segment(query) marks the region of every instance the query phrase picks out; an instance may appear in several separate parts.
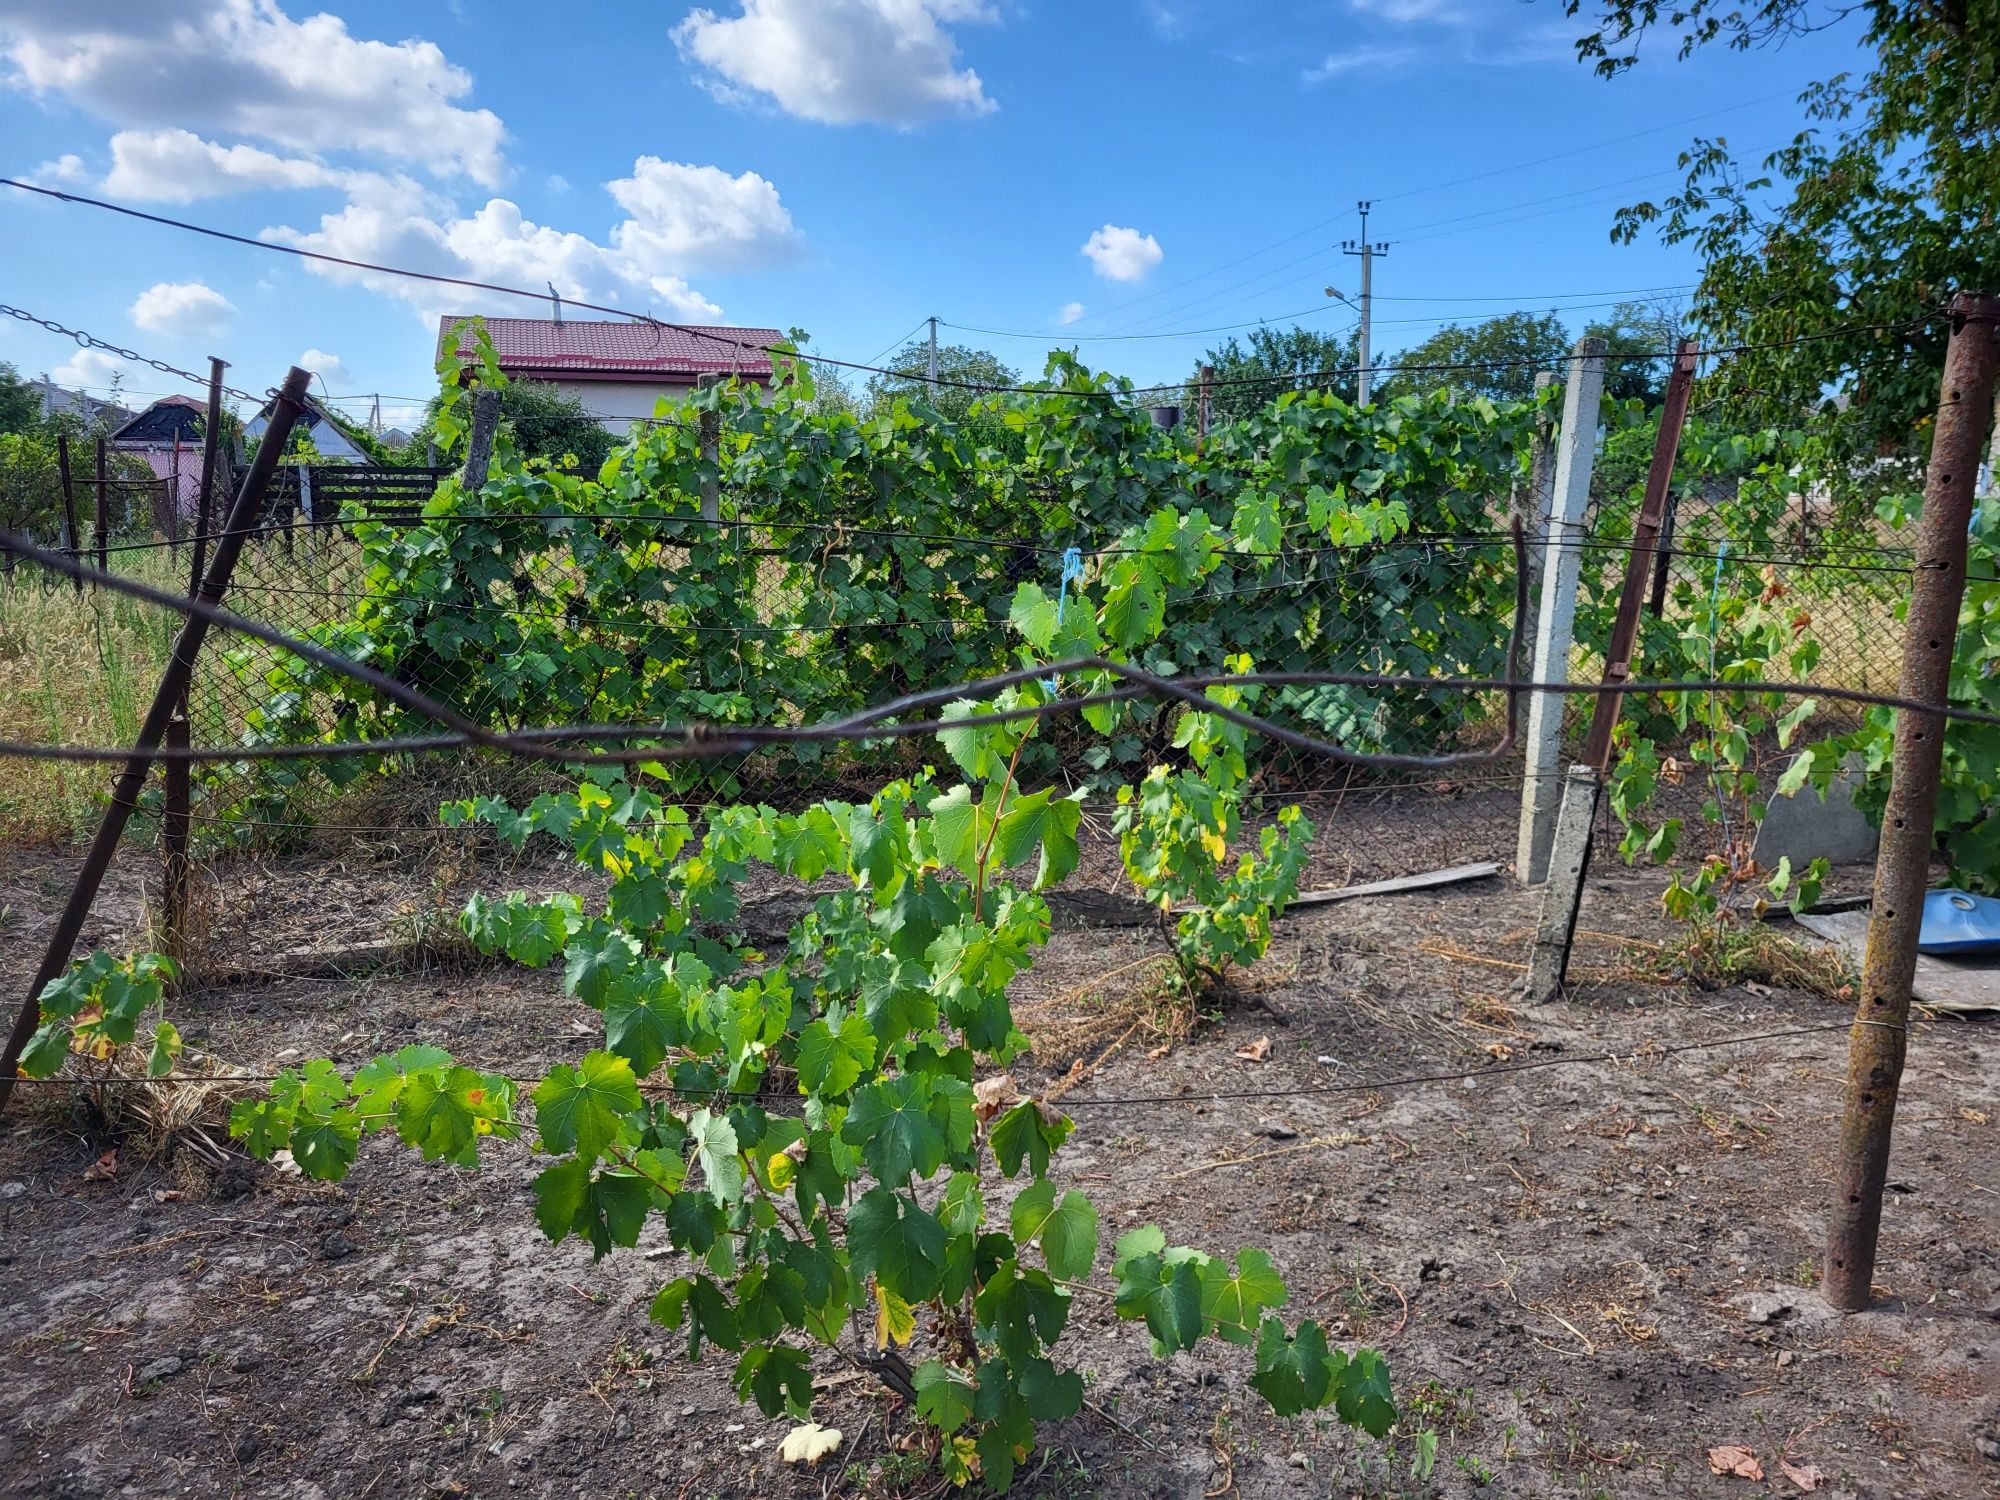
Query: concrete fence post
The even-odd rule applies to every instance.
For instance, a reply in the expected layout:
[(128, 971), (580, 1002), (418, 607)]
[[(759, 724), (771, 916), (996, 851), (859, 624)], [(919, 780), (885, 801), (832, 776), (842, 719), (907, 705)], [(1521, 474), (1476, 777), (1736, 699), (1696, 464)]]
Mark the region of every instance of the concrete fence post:
[[(1588, 498), (1605, 372), (1605, 340), (1587, 337), (1575, 345), (1568, 367), (1540, 574), (1542, 584), (1531, 668), (1532, 681), (1567, 682), (1580, 570), (1583, 518)], [(1565, 695), (1555, 693), (1530, 694), (1516, 872), (1523, 885), (1539, 885), (1546, 877), (1562, 790), (1559, 771)]]

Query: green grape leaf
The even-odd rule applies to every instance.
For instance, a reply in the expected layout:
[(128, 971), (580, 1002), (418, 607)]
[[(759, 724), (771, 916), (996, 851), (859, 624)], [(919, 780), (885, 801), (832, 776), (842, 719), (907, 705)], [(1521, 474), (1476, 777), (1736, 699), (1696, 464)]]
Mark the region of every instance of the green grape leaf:
[(306, 1176), (315, 1180), (336, 1181), (343, 1178), (357, 1156), (361, 1128), (353, 1110), (341, 1109), (325, 1116), (301, 1118), (294, 1124), (289, 1143), (293, 1158)]
[(587, 1053), (579, 1065), (558, 1064), (533, 1092), (544, 1148), (556, 1152), (574, 1152), (587, 1159), (597, 1158), (621, 1134), (626, 1117), (644, 1107), (630, 1063), (608, 1052)]
[(1214, 1332), (1226, 1341), (1247, 1346), (1256, 1338), (1262, 1309), (1283, 1306), (1288, 1294), (1267, 1252), (1253, 1247), (1239, 1249), (1233, 1274), (1222, 1257), (1211, 1260), (1201, 1270), (1203, 1316), (1215, 1324)]
[(1004, 1175), (1011, 1178), (1018, 1174), (1025, 1159), (1037, 1179), (1045, 1175), (1051, 1155), (1069, 1135), (1073, 1125), (1067, 1117), (1059, 1116), (1052, 1122), (1045, 1119), (1036, 1101), (1028, 1099), (995, 1119), (990, 1127), (989, 1142)]
[(1166, 1263), (1158, 1251), (1145, 1248), (1120, 1261), (1118, 1268), (1121, 1279), (1116, 1294), (1115, 1309), (1121, 1318), (1143, 1317), (1149, 1330), (1162, 1351), (1193, 1349), (1203, 1332), (1200, 1266), (1192, 1259)]
[(1356, 1351), (1338, 1372), (1335, 1394), (1336, 1411), (1343, 1421), (1378, 1438), (1385, 1436), (1397, 1418), (1387, 1366), (1376, 1351), (1364, 1348)]
[(1088, 1275), (1095, 1258), (1098, 1238), (1098, 1212), (1083, 1193), (1071, 1189), (1058, 1199), (1053, 1184), (1045, 1178), (1032, 1183), (1016, 1197), (1009, 1212), (1014, 1239), (1020, 1244), (1040, 1240), (1051, 1276), (1061, 1280), (1079, 1280)]
[(931, 1115), (932, 1089), (928, 1079), (918, 1074), (874, 1082), (855, 1094), (840, 1139), (859, 1148), (880, 1182), (893, 1186), (902, 1185), (913, 1171), (927, 1178), (939, 1170), (950, 1149), (946, 1133)]
[(799, 1035), (796, 1066), (803, 1091), (813, 1094), (841, 1094), (851, 1088), (875, 1063), (875, 1038), (862, 1014), (850, 1013), (842, 1018), (837, 1031), (823, 1018), (813, 1020)]
[(719, 1206), (741, 1201), (746, 1181), (746, 1171), (736, 1130), (727, 1117), (712, 1116), (706, 1109), (689, 1118), (688, 1129), (696, 1160), (702, 1169), (709, 1194)]
[(1038, 652), (1045, 656), (1051, 651), (1056, 635), (1059, 618), (1057, 603), (1049, 597), (1039, 584), (1032, 581), (1023, 581), (1018, 586), (1009, 610), (1009, 624)]
[(970, 1379), (961, 1371), (933, 1358), (921, 1363), (912, 1374), (912, 1382), (917, 1392), (916, 1407), (918, 1415), (947, 1434), (955, 1432), (972, 1414), (974, 1388)]
[(880, 1184), (858, 1199), (848, 1214), (848, 1248), (852, 1269), (858, 1276), (874, 1276), (883, 1287), (914, 1305), (938, 1295), (947, 1239), (943, 1226), (916, 1202)]

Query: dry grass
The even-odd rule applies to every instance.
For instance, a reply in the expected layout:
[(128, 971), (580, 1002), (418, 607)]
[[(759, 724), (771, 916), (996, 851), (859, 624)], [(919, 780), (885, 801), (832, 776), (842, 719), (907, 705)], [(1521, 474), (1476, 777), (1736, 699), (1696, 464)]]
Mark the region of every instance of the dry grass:
[[(158, 608), (96, 590), (77, 591), (68, 583), (19, 570), (0, 586), (0, 738), (40, 744), (121, 745), (133, 740), (170, 652), (179, 619)], [(113, 775), (111, 766), (0, 758), (0, 836), (15, 842), (53, 843), (72, 838), (88, 825)], [(185, 586), (185, 561), (176, 567), (164, 552), (147, 555), (148, 565), (130, 572), (162, 587)]]

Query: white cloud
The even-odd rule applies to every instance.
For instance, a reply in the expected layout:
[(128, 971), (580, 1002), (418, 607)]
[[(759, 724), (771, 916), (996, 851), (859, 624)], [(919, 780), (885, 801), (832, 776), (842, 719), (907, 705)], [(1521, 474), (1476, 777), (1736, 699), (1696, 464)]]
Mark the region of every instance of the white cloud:
[[(612, 228), (608, 244), (531, 221), (513, 201), (495, 197), (469, 215), (460, 215), (406, 179), (363, 181), (343, 209), (322, 216), (315, 231), (278, 227), (264, 230), (264, 238), (317, 252), (444, 275), (538, 289), (551, 282), (566, 299), (607, 302), (650, 291), (650, 309), (673, 318), (720, 319), (723, 309), (690, 286), (681, 272), (768, 252), (754, 227), (780, 242), (767, 250), (772, 257), (796, 245), (796, 233), (775, 194), (750, 191), (746, 201), (763, 205), (760, 215), (704, 215), (665, 191), (667, 185), (691, 180), (713, 189), (716, 181), (699, 175), (653, 174), (642, 157), (630, 178), (606, 186), (646, 185), (622, 194), (630, 216)], [(398, 297), (432, 320), (442, 312), (476, 311), (537, 316), (535, 303), (309, 260), (308, 269), (334, 280), (355, 283)], [(734, 180), (717, 171), (722, 182), (770, 186), (752, 173)]]
[(1057, 323), (1061, 326), (1067, 326), (1074, 323), (1084, 316), (1086, 310), (1084, 304), (1078, 301), (1072, 301), (1065, 304), (1060, 310), (1057, 317)]
[(117, 382), (121, 384), (129, 374), (132, 367), (116, 357), (94, 350), (80, 349), (67, 360), (50, 372), (49, 378), (58, 385), (74, 389), (90, 389), (94, 395)]
[(831, 124), (874, 123), (907, 127), (940, 116), (987, 113), (996, 108), (976, 71), (957, 66), (958, 45), (942, 23), (993, 21), (996, 14), (981, 0), (740, 0), (741, 14), (724, 17), (705, 7), (690, 12), (671, 34), (684, 56), (709, 71), (711, 89), (726, 100), (766, 94), (789, 114)]
[(1420, 49), (1412, 46), (1363, 44), (1328, 54), (1321, 63), (1301, 74), (1303, 81), (1309, 85), (1320, 84), (1340, 75), (1363, 69), (1393, 69), (1420, 56)]
[(315, 160), (285, 157), (245, 144), (222, 146), (181, 128), (152, 131), (120, 130), (110, 141), (113, 164), (102, 185), (107, 192), (123, 198), (182, 203), (253, 189), (297, 189), (345, 185), (357, 174), (330, 168)]
[(352, 374), (338, 355), (328, 353), (315, 347), (306, 349), (293, 363), (317, 376), (327, 390), (337, 394), (350, 390), (353, 384)]
[(254, 138), (301, 151), (360, 150), (421, 164), (438, 173), (463, 173), (490, 187), (501, 179), (503, 124), (492, 111), (462, 107), (473, 81), (432, 43), (418, 39), (388, 43), (356, 38), (339, 17), (321, 12), (295, 22), (275, 0), (150, 0), (141, 6), (113, 0), (7, 0), (0, 7), (0, 57), (9, 66), (5, 82), (43, 97), (60, 96), (105, 119), (136, 129), (195, 129)]
[(1163, 252), (1156, 238), (1133, 229), (1107, 224), (1092, 233), (1080, 250), (1090, 260), (1098, 274), (1108, 279), (1123, 282), (1137, 281), (1163, 260)]
[(39, 164), (26, 176), (28, 181), (41, 185), (80, 183), (90, 174), (81, 157), (73, 153), (66, 153), (56, 158)]
[(1459, 12), (1458, 0), (1349, 0), (1351, 7), (1358, 12), (1379, 16), (1386, 20), (1397, 23), (1408, 23), (1451, 18)]
[(660, 270), (746, 269), (790, 258), (798, 249), (798, 233), (773, 184), (754, 171), (732, 176), (718, 167), (690, 165), (643, 155), (635, 161), (632, 175), (604, 185), (629, 217), (612, 231), (613, 245), (636, 267), (650, 274)]
[(235, 309), (227, 299), (200, 281), (178, 283), (160, 282), (141, 293), (129, 310), (134, 324), (143, 330), (175, 338), (198, 338), (219, 333), (234, 315)]

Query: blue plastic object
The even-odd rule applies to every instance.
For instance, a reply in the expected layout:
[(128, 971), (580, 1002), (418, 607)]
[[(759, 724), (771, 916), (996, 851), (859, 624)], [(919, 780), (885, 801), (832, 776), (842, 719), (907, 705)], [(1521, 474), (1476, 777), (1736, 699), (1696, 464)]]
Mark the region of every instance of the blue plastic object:
[(2000, 951), (2000, 899), (1975, 895), (1959, 890), (1938, 890), (1926, 893), (1918, 944), (1919, 950), (1928, 954)]

